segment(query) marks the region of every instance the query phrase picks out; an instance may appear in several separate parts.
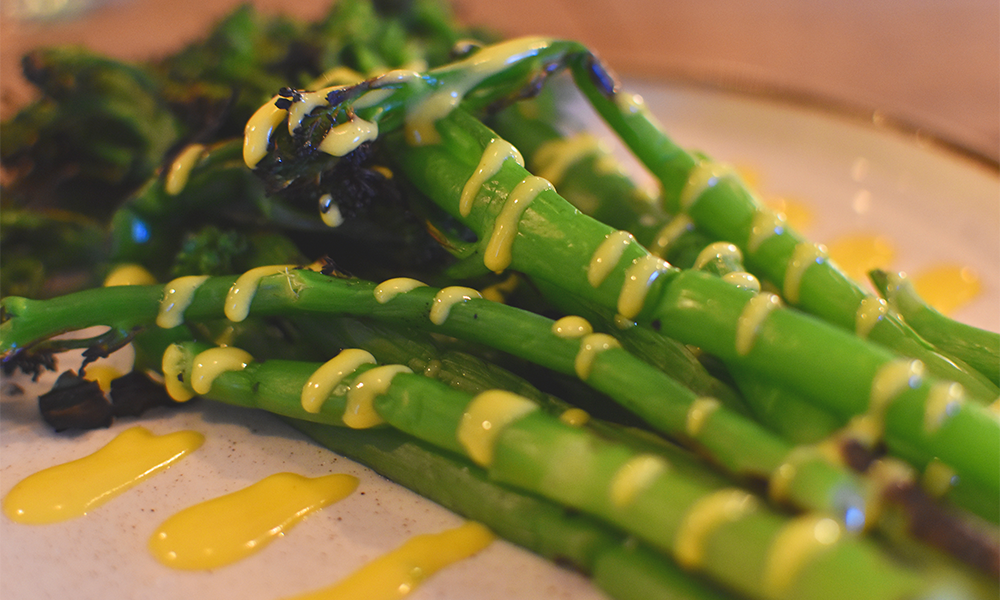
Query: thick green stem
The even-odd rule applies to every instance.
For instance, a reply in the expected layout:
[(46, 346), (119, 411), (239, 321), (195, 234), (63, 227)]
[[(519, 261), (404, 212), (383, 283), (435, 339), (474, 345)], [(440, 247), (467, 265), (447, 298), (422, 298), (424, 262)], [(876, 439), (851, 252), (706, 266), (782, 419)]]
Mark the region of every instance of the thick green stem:
[[(557, 336), (550, 319), (501, 304), (475, 298), (454, 305), (445, 321), (437, 325), (427, 318), (439, 290), (421, 286), (381, 304), (375, 297), (375, 284), (332, 278), (307, 270), (292, 270), (262, 279), (251, 306), (252, 315), (337, 314), (369, 316), (481, 343), (565, 374), (577, 376), (576, 363), (586, 341)], [(616, 346), (595, 354), (585, 383), (606, 394), (657, 429), (692, 445), (709, 456), (720, 466), (739, 477), (769, 481), (790, 456), (793, 447), (750, 420), (697, 396), (652, 366)], [(72, 329), (73, 318), (85, 325), (110, 324), (123, 329), (154, 322), (160, 293), (157, 286), (142, 287), (130, 286), (82, 293), (45, 302), (5, 298), (5, 306), (12, 318), (0, 327), (0, 348), (7, 352), (46, 336), (38, 327), (51, 326), (50, 333)], [(795, 505), (844, 515), (863, 506), (866, 493), (848, 472), (820, 459), (799, 465), (800, 475), (792, 479), (785, 499)], [(187, 320), (196, 322), (222, 318), (224, 301), (234, 278), (218, 277), (208, 279), (198, 288), (184, 314)]]
[(677, 600), (721, 600), (728, 596), (701, 582), (642, 545), (627, 543), (623, 535), (579, 513), (531, 495), (527, 495), (491, 481), (481, 468), (463, 459), (440, 451), (420, 441), (391, 429), (347, 430), (301, 421), (289, 421), (292, 425), (337, 453), (360, 462), (398, 483), (470, 519), (482, 522), (502, 537), (557, 563), (569, 565), (591, 575), (596, 585), (618, 600), (645, 600), (651, 598), (671, 598)]
[(944, 315), (927, 304), (916, 291), (911, 281), (902, 273), (893, 273), (877, 270), (869, 274), (871, 280), (890, 306), (902, 316), (909, 325), (928, 341), (943, 351), (964, 361), (978, 370), (996, 384), (1000, 385), (1000, 334), (961, 323)]
[[(871, 405), (873, 387), (898, 357), (887, 350), (796, 311), (778, 308), (765, 313), (757, 327), (748, 329), (744, 316), (755, 295), (704, 273), (680, 272), (663, 266), (659, 277), (650, 274), (637, 320), (683, 342), (699, 347), (725, 361), (755, 370), (773, 382), (785, 386), (844, 418), (883, 408)], [(510, 268), (553, 283), (575, 295), (610, 309), (619, 309), (630, 266), (648, 260), (648, 252), (637, 244), (627, 244), (611, 273), (596, 287), (587, 280), (591, 258), (613, 230), (579, 213), (553, 191), (542, 191), (525, 209), (512, 244)], [(989, 493), (1000, 495), (1000, 472), (996, 460), (1000, 453), (1000, 425), (986, 408), (972, 403), (947, 409), (947, 417), (939, 420), (934, 404), (927, 401), (934, 380), (922, 378), (895, 396), (884, 411), (885, 438), (889, 448), (921, 468), (936, 457)], [(460, 191), (476, 167), (475, 160), (497, 136), (469, 115), (457, 110), (436, 123), (444, 143), (413, 147), (394, 135), (385, 139), (409, 177), (430, 197), (476, 232), (484, 245), (491, 237), (495, 222), (512, 190), (530, 174), (513, 161), (506, 161), (487, 187), (482, 188), (468, 216), (462, 216), (458, 208)], [(737, 349), (737, 335), (741, 330), (750, 347)], [(968, 452), (970, 444), (981, 451)]]

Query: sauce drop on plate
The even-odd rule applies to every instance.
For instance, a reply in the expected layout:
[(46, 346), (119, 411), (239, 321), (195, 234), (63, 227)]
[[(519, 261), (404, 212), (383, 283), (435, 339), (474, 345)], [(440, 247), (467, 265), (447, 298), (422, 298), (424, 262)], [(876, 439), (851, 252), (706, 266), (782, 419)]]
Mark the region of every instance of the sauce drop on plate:
[(149, 541), (150, 551), (162, 563), (173, 568), (195, 570), (216, 568), (233, 563), (258, 551), (302, 520), (306, 515), (349, 496), (358, 486), (357, 478), (344, 474), (333, 474), (312, 479), (291, 473), (277, 473), (243, 489), (190, 507), (172, 516), (156, 529)]
[(475, 522), (466, 522), (461, 526), (435, 534), (426, 534), (414, 536), (398, 548), (373, 560), (343, 580), (331, 586), (295, 597), (289, 600), (391, 600), (404, 597), (426, 579), (441, 569), (475, 554), (489, 545), (496, 537), (484, 526)]
[(3, 501), (3, 512), (14, 521), (25, 524), (45, 524), (58, 522), (81, 516), (148, 478), (201, 446), (204, 440), (202, 434), (192, 431), (182, 431), (164, 435), (156, 435), (141, 427), (133, 427), (121, 433), (108, 444), (91, 455), (38, 472), (21, 481), (12, 488)]
[(953, 312), (975, 298), (981, 292), (981, 283), (978, 275), (972, 268), (955, 265), (940, 265), (919, 272), (912, 278), (914, 286), (921, 297), (929, 304), (942, 313), (949, 314)]
[(856, 281), (865, 283), (868, 279), (867, 272), (879, 268), (888, 268), (894, 259), (896, 251), (894, 245), (890, 239), (884, 236), (875, 234), (855, 234), (841, 237), (828, 244), (828, 252), (831, 259), (846, 273)]

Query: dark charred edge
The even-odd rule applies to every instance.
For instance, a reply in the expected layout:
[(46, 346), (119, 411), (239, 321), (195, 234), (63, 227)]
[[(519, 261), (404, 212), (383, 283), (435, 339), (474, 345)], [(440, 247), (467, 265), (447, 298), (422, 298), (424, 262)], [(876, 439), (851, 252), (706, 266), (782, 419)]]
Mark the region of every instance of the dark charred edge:
[(340, 269), (332, 257), (325, 255), (319, 259), (320, 265), (320, 274), (340, 279), (351, 279), (354, 277), (347, 272)]
[[(940, 550), (962, 562), (996, 579), (1000, 579), (1000, 545), (989, 536), (947, 509), (912, 481), (900, 481), (889, 484), (882, 492), (882, 500), (900, 510), (905, 515), (908, 529), (912, 536)], [(870, 449), (855, 439), (845, 438), (839, 442), (840, 455), (848, 467), (860, 473), (866, 473), (880, 457), (879, 453)]]
[(143, 328), (137, 327), (123, 335), (118, 331), (114, 329), (108, 331), (107, 334), (98, 337), (96, 342), (84, 350), (83, 355), (83, 361), (79, 369), (79, 374), (83, 374), (87, 365), (101, 358), (106, 358), (116, 351), (129, 344), (135, 336)]
[(4, 356), (0, 362), (3, 374), (9, 376), (19, 371), (32, 377), (32, 381), (37, 381), (40, 375), (46, 371), (54, 371), (58, 368), (54, 351), (31, 351), (26, 348), (20, 348)]
[(83, 379), (79, 374), (72, 371), (66, 371), (58, 377), (52, 389), (38, 397), (39, 410), (43, 420), (58, 432), (73, 429), (80, 429), (84, 430), (110, 427), (113, 420), (112, 404), (96, 382)]
[(163, 386), (154, 382), (146, 375), (137, 371), (133, 371), (123, 376), (112, 380), (109, 393), (113, 417), (139, 416), (151, 409), (159, 407), (176, 407), (183, 404), (172, 399)]
[(971, 525), (967, 522), (943, 509), (934, 499), (912, 482), (889, 486), (884, 493), (884, 499), (897, 506), (908, 516), (910, 533), (916, 537), (990, 576), (995, 580), (1000, 580), (1000, 546), (986, 534)]
[(857, 440), (850, 438), (846, 438), (840, 441), (840, 450), (841, 456), (848, 467), (857, 472), (862, 473), (866, 472), (878, 458), (878, 454), (867, 447)]
[(540, 94), (550, 77), (558, 73), (567, 67), (566, 63), (562, 61), (550, 61), (542, 65), (527, 82), (512, 93), (489, 104), (484, 111), (488, 114), (494, 114), (520, 101), (535, 98)]
[(590, 53), (585, 60), (585, 68), (592, 81), (600, 92), (607, 98), (612, 99), (619, 91), (621, 87), (617, 77), (603, 62), (596, 54)]

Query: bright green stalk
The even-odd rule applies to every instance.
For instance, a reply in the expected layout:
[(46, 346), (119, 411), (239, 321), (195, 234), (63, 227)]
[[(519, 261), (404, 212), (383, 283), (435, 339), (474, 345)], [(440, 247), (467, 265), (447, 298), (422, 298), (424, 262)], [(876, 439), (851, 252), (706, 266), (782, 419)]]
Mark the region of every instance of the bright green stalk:
[[(448, 212), (457, 215), (457, 198), (445, 200), (439, 194), (458, 195), (476, 165), (457, 166), (481, 156), (487, 143), (496, 136), (473, 118), (454, 124), (461, 112), (452, 111), (462, 98), (469, 109), (486, 107), (519, 95), (561, 66), (570, 66), (577, 82), (592, 104), (644, 164), (661, 180), (665, 196), (678, 197), (698, 161), (671, 142), (662, 132), (635, 97), (617, 91), (613, 78), (586, 48), (573, 42), (533, 39), (511, 41), (484, 49), (463, 60), (424, 73), (398, 73), (360, 83), (329, 95), (329, 104), (311, 112), (301, 126), (307, 135), (293, 139), (278, 127), (271, 141), (276, 147), (260, 160), (249, 160), (267, 180), (286, 183), (309, 176), (326, 161), (316, 150), (334, 127), (355, 122), (358, 117), (374, 122), (382, 134), (405, 127), (408, 142), (417, 144), (403, 163), (411, 178), (418, 182), (432, 174), (463, 172), (464, 177), (446, 176), (423, 184), (423, 190)], [(705, 231), (741, 246), (750, 265), (781, 286), (794, 248), (803, 241), (785, 227), (748, 253), (749, 230), (757, 207), (749, 192), (743, 190), (735, 177), (716, 177), (686, 210)], [(864, 293), (826, 260), (817, 260), (817, 265), (803, 270), (800, 306), (853, 331), (857, 312)], [(942, 357), (891, 314), (879, 319), (869, 336), (874, 340), (925, 362), (933, 372), (962, 383), (973, 398), (993, 399), (998, 388), (977, 373), (968, 373)], [(494, 221), (500, 206), (485, 202), (492, 214), (473, 207), (473, 215), (460, 219), (485, 240), (482, 224)], [(549, 270), (559, 270), (562, 263), (555, 261), (529, 273), (534, 277), (558, 281)], [(374, 103), (361, 99), (371, 91), (388, 94)], [(516, 163), (506, 160), (500, 174), (517, 172)], [(432, 158), (439, 140), (450, 150)], [(429, 162), (420, 165), (421, 173), (406, 165), (416, 160)], [(566, 216), (562, 208), (545, 217)], [(414, 159), (414, 155), (427, 154), (427, 159)]]
[(618, 600), (647, 600), (651, 598), (670, 598), (676, 600), (721, 600), (728, 596), (701, 582), (642, 545), (626, 542), (624, 536), (589, 518), (533, 495), (526, 495), (491, 481), (481, 468), (456, 456), (443, 453), (425, 443), (388, 428), (361, 430), (334, 428), (303, 421), (289, 421), (292, 425), (337, 453), (362, 463), (392, 480), (470, 519), (482, 522), (502, 537), (544, 557), (589, 573), (597, 586)]
[[(743, 251), (746, 262), (752, 272), (785, 290), (795, 248), (808, 242), (785, 224), (774, 229), (774, 234), (752, 247), (754, 218), (766, 210), (759, 205), (754, 195), (732, 171), (722, 171), (707, 180), (703, 190), (695, 191), (689, 181), (697, 169), (709, 163), (686, 152), (669, 139), (645, 108), (636, 102), (638, 98), (616, 89), (611, 93), (594, 85), (584, 69), (578, 66), (574, 71), (574, 78), (593, 106), (660, 182), (665, 210), (672, 214), (686, 213), (697, 226), (716, 239), (734, 243)], [(857, 314), (863, 299), (872, 297), (827, 259), (820, 257), (804, 271), (794, 294), (785, 294), (786, 301), (843, 329), (855, 331)], [(958, 381), (966, 387), (972, 396), (987, 399), (996, 397), (997, 388), (978, 373), (943, 357), (895, 315), (890, 312), (881, 317), (866, 337), (905, 356), (921, 359), (937, 377)]]
[[(347, 314), (376, 317), (484, 344), (565, 374), (575, 375), (575, 360), (581, 349), (581, 340), (557, 337), (549, 319), (504, 305), (476, 298), (454, 306), (445, 322), (435, 326), (427, 317), (437, 289), (419, 287), (382, 304), (374, 296), (375, 284), (327, 277), (308, 270), (293, 270), (263, 279), (251, 306), (252, 315)], [(793, 448), (758, 425), (722, 407), (705, 402), (655, 368), (618, 347), (597, 354), (585, 383), (609, 396), (659, 430), (692, 444), (728, 471), (740, 477), (767, 480), (783, 465)], [(88, 291), (46, 302), (7, 297), (2, 303), (10, 319), (0, 326), (0, 347), (10, 360), (11, 352), (57, 333), (102, 324), (124, 333), (155, 320), (162, 287), (156, 286), (132, 286)], [(851, 474), (818, 457), (799, 466), (802, 475), (792, 479), (786, 499), (793, 504), (843, 515), (850, 509), (862, 506), (865, 494)], [(195, 322), (222, 318), (223, 301), (234, 279), (216, 276), (198, 288), (184, 318)], [(698, 413), (704, 405), (711, 415), (695, 427), (689, 426), (692, 411)]]
[(911, 281), (903, 273), (893, 273), (877, 270), (868, 274), (871, 280), (892, 309), (898, 312), (909, 325), (928, 341), (943, 351), (968, 363), (996, 383), (1000, 385), (1000, 334), (988, 331), (955, 321), (939, 312), (925, 302), (916, 291)]
[[(754, 294), (698, 272), (678, 272), (663, 265), (661, 275), (650, 282), (637, 321), (734, 364), (756, 370), (765, 377), (811, 399), (844, 418), (869, 411), (873, 384), (881, 371), (899, 358), (887, 350), (792, 310), (772, 309), (757, 329), (749, 350), (737, 351), (736, 339), (741, 317)], [(617, 306), (629, 266), (647, 258), (649, 252), (636, 244), (629, 244), (613, 270), (597, 288), (586, 279), (590, 258), (613, 230), (577, 212), (553, 191), (542, 191), (525, 210), (513, 242), (511, 268), (552, 283), (584, 299), (611, 309)], [(924, 427), (928, 395), (934, 380), (925, 377), (900, 393), (884, 411), (885, 439), (891, 450), (922, 468), (936, 456), (987, 493), (1000, 495), (1000, 473), (996, 459), (1000, 454), (1000, 425), (986, 408), (970, 402), (954, 412), (938, 427)], [(459, 192), (476, 167), (475, 160), (497, 135), (460, 110), (436, 122), (445, 143), (412, 147), (395, 135), (385, 140), (414, 184), (473, 230), (485, 244), (507, 196), (529, 173), (513, 161), (505, 161), (487, 189), (481, 190), (468, 216), (461, 216), (458, 209)]]
[[(486, 453), (461, 433), (480, 398), (451, 389), (422, 375), (397, 373), (388, 389), (374, 398), (373, 409), (392, 426), (447, 451), (466, 455), (485, 468), (490, 479), (583, 511), (616, 526), (735, 590), (760, 598), (784, 597), (802, 599), (840, 598), (845, 592), (856, 598), (908, 598), (928, 588), (929, 582), (914, 573), (895, 567), (872, 546), (843, 534), (833, 520), (806, 516), (796, 525), (761, 506), (758, 500), (738, 489), (710, 487), (672, 467), (664, 459), (603, 440), (586, 430), (565, 423), (522, 398), (513, 401), (527, 403), (528, 411), (508, 422), (496, 421), (489, 433), (495, 435)], [(283, 361), (268, 360), (255, 370), (253, 361), (242, 370), (224, 372), (214, 380), (207, 397), (243, 404), (245, 395), (267, 395), (273, 403), (280, 393), (278, 386), (265, 386), (257, 379), (269, 364), (280, 363), (271, 374), (291, 371)], [(783, 540), (800, 527), (829, 529), (830, 540), (816, 542), (823, 551), (800, 563), (783, 554), (798, 545)], [(321, 418), (305, 412), (297, 401), (302, 384), (281, 385), (290, 389), (292, 398), (283, 406), (287, 416)], [(343, 379), (345, 389), (375, 365), (364, 365)], [(321, 410), (345, 410), (336, 391)], [(825, 578), (850, 572), (835, 591), (825, 585)], [(721, 513), (704, 508), (717, 498), (728, 498)], [(190, 381), (191, 371), (184, 369), (183, 381)], [(633, 480), (635, 470), (649, 473)], [(712, 526), (696, 525), (707, 518)]]

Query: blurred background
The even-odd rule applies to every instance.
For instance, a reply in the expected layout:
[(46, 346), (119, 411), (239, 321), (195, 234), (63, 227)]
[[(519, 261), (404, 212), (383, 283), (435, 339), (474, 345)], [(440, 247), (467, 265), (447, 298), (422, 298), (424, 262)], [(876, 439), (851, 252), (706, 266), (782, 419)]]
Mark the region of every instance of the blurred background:
[[(927, 134), (959, 145), (996, 162), (1000, 157), (1000, 3), (995, 0), (759, 0), (750, 4), (737, 0), (703, 0), (688, 3), (645, 0), (454, 0), (455, 11), (463, 22), (489, 26), (506, 35), (539, 34), (576, 39), (588, 44), (624, 76), (693, 80), (846, 107), (868, 118), (903, 122)], [(150, 58), (172, 50), (204, 34), (207, 24), (230, 10), (239, 0), (4, 0), (0, 5), (0, 108), (4, 117), (31, 95), (19, 76), (19, 56), (33, 46), (81, 42), (99, 51), (126, 58)], [(258, 0), (252, 3), (264, 10), (314, 18), (328, 10), (328, 0)]]

